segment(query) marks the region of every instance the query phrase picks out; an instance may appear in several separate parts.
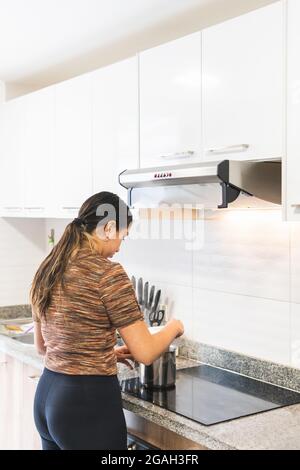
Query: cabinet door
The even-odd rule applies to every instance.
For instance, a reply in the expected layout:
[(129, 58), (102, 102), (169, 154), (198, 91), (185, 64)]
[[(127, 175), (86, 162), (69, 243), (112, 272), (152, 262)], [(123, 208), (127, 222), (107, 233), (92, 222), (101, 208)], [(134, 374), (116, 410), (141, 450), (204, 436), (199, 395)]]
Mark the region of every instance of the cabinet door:
[(7, 372), (7, 360), (6, 355), (2, 352), (0, 352), (0, 450), (5, 449), (6, 443), (6, 427), (5, 423), (7, 408), (7, 404), (6, 399), (7, 401), (5, 390), (6, 386)]
[(22, 398), (23, 404), (23, 410), (21, 423), (21, 444), (20, 448), (23, 450), (37, 450), (41, 448), (41, 444), (40, 437), (36, 429), (34, 421), (33, 410), (34, 398), (37, 385), (41, 373), (42, 372), (24, 363), (23, 368), (23, 394)]
[(119, 173), (127, 169), (137, 168), (139, 163), (138, 158), (138, 71), (137, 58), (135, 57), (98, 70), (92, 74), (93, 130), (93, 192), (110, 191), (116, 193), (126, 201), (127, 191), (119, 185), (118, 178)]
[(191, 162), (201, 159), (201, 33), (196, 33), (141, 53), (139, 58), (140, 82), (140, 159), (141, 167), (159, 166), (169, 164)]
[(287, 156), (285, 168), (286, 184), (284, 196), (286, 196), (284, 208), (285, 214), (285, 218), (290, 221), (300, 221), (300, 123), (300, 64), (299, 60), (300, 52), (300, 31), (299, 27), (300, 17), (300, 4), (299, 0), (289, 0), (288, 5), (287, 25), (288, 29), (288, 40), (287, 44), (288, 52), (288, 81), (287, 79), (288, 91), (287, 120)]
[(35, 427), (33, 416), (33, 404), (36, 387), (40, 372), (34, 368), (6, 354), (0, 353), (0, 360), (0, 449), (17, 450), (35, 450), (40, 449), (41, 445), (39, 436)]
[(10, 450), (19, 450), (21, 445), (21, 423), (23, 411), (22, 394), (23, 396), (23, 363), (15, 359), (8, 355), (3, 355), (1, 359), (2, 364), (0, 364), (1, 378), (1, 401), (4, 400), (1, 404), (0, 440), (1, 449)]
[(1, 156), (0, 163), (0, 204), (2, 216), (18, 216), (23, 214), (23, 208), (24, 202), (23, 198), (24, 182), (24, 156), (23, 152), (24, 138), (24, 122), (26, 105), (26, 101), (23, 97), (8, 102), (1, 106), (0, 119), (0, 152)]
[(51, 210), (51, 205), (53, 204), (54, 188), (52, 172), (54, 133), (54, 87), (49, 87), (37, 92), (27, 95), (27, 100), (25, 124), (24, 164), (25, 168), (24, 189), (24, 205), (25, 215), (32, 217), (39, 217), (47, 215), (47, 209)]
[(55, 194), (57, 210), (56, 211), (56, 216), (65, 217), (72, 217), (77, 214), (79, 208), (82, 204), (92, 193), (92, 172), (91, 149), (91, 77), (89, 73), (71, 80), (56, 85), (55, 90), (55, 130), (54, 173), (54, 183), (56, 190)]
[(276, 3), (207, 29), (203, 31), (202, 39), (203, 51), (203, 116), (204, 160), (219, 160), (225, 158), (239, 159), (262, 158), (277, 158), (283, 156), (284, 76), (284, 18), (282, 1)]

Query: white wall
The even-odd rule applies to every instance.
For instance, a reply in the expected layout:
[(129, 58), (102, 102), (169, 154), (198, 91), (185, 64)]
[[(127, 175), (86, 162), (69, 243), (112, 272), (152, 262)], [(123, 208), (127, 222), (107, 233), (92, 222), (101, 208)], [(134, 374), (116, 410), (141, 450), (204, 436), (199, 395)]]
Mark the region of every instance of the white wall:
[[(281, 210), (216, 211), (204, 223), (204, 244), (200, 250), (191, 251), (187, 248), (185, 240), (124, 240), (120, 253), (113, 259), (122, 263), (130, 276), (142, 277), (162, 289), (163, 296), (162, 302), (168, 304), (169, 315), (182, 319), (185, 325), (187, 338), (253, 356), (300, 368), (300, 225), (281, 222)], [(67, 222), (51, 220), (47, 222), (47, 231), (54, 226), (58, 238)], [(200, 229), (199, 238), (203, 235)]]
[(43, 220), (33, 219), (0, 218), (0, 306), (23, 304), (27, 304), (29, 300), (29, 293), (30, 287), (35, 271), (45, 255), (45, 223)]

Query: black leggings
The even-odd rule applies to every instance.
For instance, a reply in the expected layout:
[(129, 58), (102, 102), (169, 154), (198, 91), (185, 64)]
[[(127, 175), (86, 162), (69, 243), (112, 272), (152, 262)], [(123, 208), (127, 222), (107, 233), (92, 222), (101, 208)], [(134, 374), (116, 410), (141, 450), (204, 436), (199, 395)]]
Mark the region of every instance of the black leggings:
[(41, 437), (43, 450), (73, 450), (77, 449), (84, 450), (127, 450), (127, 435), (126, 424), (123, 412), (120, 388), (117, 376), (68, 375), (54, 372), (45, 368), (38, 384), (34, 404), (34, 418), (37, 429)]

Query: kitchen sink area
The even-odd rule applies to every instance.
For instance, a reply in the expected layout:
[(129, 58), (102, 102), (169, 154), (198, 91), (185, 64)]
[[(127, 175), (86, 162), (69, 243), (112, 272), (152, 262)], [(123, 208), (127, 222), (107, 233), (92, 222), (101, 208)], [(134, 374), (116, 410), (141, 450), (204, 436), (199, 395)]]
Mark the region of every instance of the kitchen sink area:
[(0, 334), (6, 335), (8, 337), (19, 343), (29, 346), (34, 346), (34, 336), (32, 319), (30, 310), (28, 311), (29, 317), (25, 316), (17, 317), (13, 318), (0, 318)]
[(18, 336), (12, 336), (11, 338), (16, 341), (25, 345), (32, 346), (34, 346), (34, 336), (33, 332), (29, 332), (31, 333), (23, 334), (22, 334)]

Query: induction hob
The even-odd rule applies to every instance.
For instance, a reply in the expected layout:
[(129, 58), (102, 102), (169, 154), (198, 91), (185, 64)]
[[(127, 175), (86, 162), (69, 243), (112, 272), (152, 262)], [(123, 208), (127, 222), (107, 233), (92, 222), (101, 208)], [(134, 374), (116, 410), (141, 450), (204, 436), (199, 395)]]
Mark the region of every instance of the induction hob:
[(300, 403), (300, 393), (296, 392), (240, 375), (229, 371), (206, 365), (200, 365), (195, 367), (179, 370), (177, 372), (176, 387), (172, 389), (161, 391), (148, 390), (140, 385), (139, 378), (126, 379), (121, 382), (121, 391), (134, 396), (205, 425), (210, 425), (294, 404)]

